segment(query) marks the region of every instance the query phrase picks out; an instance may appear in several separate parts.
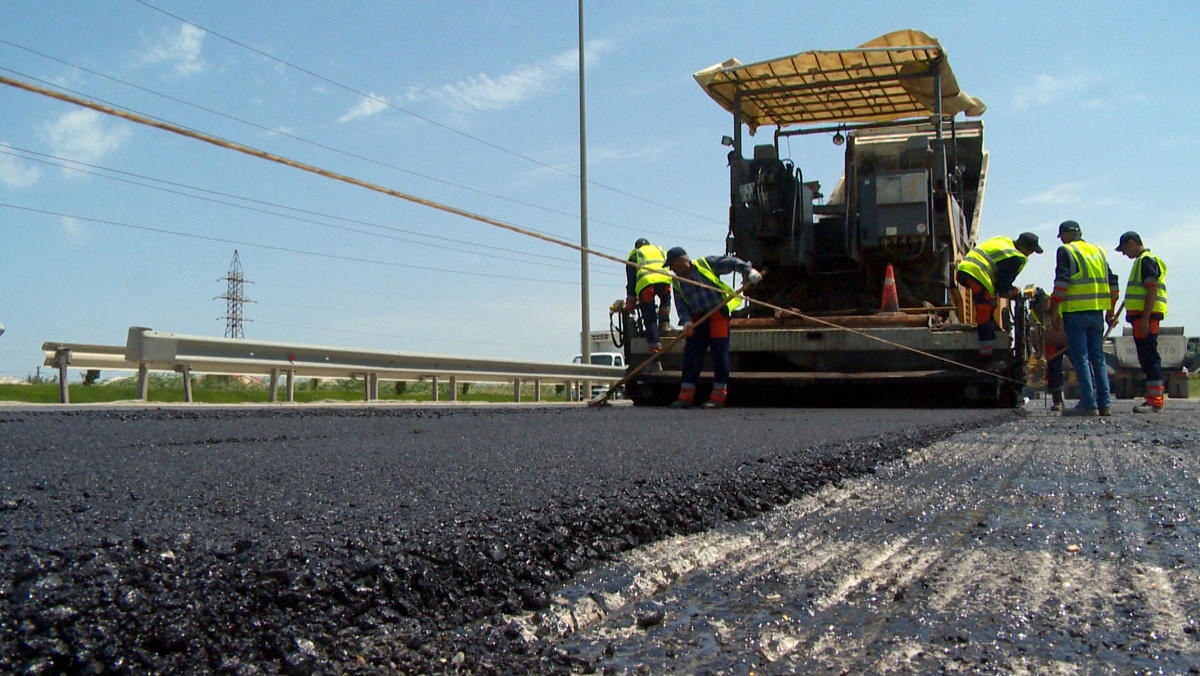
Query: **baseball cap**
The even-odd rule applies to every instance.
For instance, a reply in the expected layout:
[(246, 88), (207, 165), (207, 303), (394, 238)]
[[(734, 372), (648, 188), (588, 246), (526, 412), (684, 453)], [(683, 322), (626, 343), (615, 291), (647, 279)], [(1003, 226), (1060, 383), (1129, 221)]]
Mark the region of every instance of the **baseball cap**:
[(1064, 233), (1068, 232), (1081, 233), (1081, 228), (1079, 224), (1072, 220), (1068, 220), (1061, 223), (1058, 230), (1060, 236)]
[(681, 247), (673, 247), (667, 251), (665, 263), (669, 266), (674, 260), (687, 255), (686, 251)]
[(1040, 245), (1038, 236), (1036, 234), (1029, 232), (1022, 232), (1014, 243), (1023, 248), (1029, 249), (1040, 254), (1045, 252)]
[(1121, 251), (1126, 242), (1131, 240), (1141, 245), (1142, 241), (1139, 234), (1134, 231), (1127, 231), (1120, 236), (1119, 243), (1115, 250), (1117, 251)]

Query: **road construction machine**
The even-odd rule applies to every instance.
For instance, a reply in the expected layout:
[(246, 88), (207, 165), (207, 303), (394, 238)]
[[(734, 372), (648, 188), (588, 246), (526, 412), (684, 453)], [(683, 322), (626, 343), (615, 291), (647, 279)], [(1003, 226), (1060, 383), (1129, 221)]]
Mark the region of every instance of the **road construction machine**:
[[(958, 119), (981, 116), (986, 106), (960, 89), (939, 41), (917, 30), (902, 30), (885, 35), (851, 50), (806, 52), (745, 66), (734, 58), (693, 74), (705, 93), (733, 115), (733, 134), (722, 139), (728, 150), (730, 208), (725, 252), (748, 261), (766, 274), (731, 320), (729, 402), (733, 404), (964, 405), (1009, 405), (1021, 394), (1028, 353), (1025, 304), (1021, 298), (997, 308), (998, 340), (994, 359), (981, 363), (971, 294), (955, 282), (956, 265), (977, 242), (988, 167), (981, 120)], [(844, 152), (843, 174), (826, 198), (818, 182), (783, 153), (791, 136), (825, 134)], [(660, 366), (641, 370), (625, 387), (636, 404), (666, 404), (676, 396), (680, 378), (683, 344), (667, 334)], [(626, 318), (622, 340), (631, 371), (652, 356), (635, 320)], [(773, 141), (744, 149), (743, 127), (752, 135), (767, 126), (774, 127)], [(712, 384), (707, 370), (697, 388), (697, 404)], [(894, 303), (886, 303), (884, 288), (895, 291)]]

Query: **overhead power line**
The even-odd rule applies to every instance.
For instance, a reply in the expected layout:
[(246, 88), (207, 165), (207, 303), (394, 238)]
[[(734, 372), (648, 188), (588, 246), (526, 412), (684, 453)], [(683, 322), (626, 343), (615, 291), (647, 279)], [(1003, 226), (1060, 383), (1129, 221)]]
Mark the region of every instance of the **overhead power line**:
[(0, 207), (52, 216), (108, 225), (130, 229), (214, 242), (331, 259), (409, 269), (479, 277), (554, 284), (573, 285), (574, 281), (535, 278), (416, 265), (392, 261), (357, 257), (244, 241), (221, 237), (191, 233), (129, 223), (25, 206), (0, 201)]
[(453, 206), (431, 200), (271, 153), (169, 122), (70, 94), (0, 75), (0, 83), (77, 105), (110, 115), (262, 159), (397, 198), (515, 233), (612, 261), (624, 265), (634, 265), (627, 260), (578, 245), (532, 229), (515, 225)]
[[(496, 254), (494, 251), (505, 251), (524, 256), (569, 263), (568, 259), (501, 247), (494, 247), (452, 238), (430, 235), (400, 228), (292, 207), (285, 205), (142, 175), (47, 154), (14, 146), (0, 144), (0, 154), (68, 169), (101, 178), (240, 209), (354, 233), (464, 254), (487, 257), (491, 259), (517, 262), (523, 264), (574, 270), (572, 265), (535, 262)], [(81, 167), (87, 167), (198, 191), (304, 213), (311, 213), (327, 218), (363, 224), (385, 230), (405, 233), (453, 243), (460, 247), (456, 248), (361, 229), (333, 224), (213, 198), (115, 176)], [(485, 251), (463, 250), (462, 246), (480, 247), (491, 250)], [(11, 153), (8, 149), (21, 151)], [(618, 274), (609, 270), (610, 275)]]
[[(388, 162), (326, 144), (233, 115), (165, 93), (42, 52), (0, 37), (0, 44), (4, 44), (55, 62), (161, 98), (252, 127), (269, 134), (281, 136), (325, 150), (397, 171), (429, 181), (518, 205), (578, 220), (579, 214), (517, 199), (422, 173)], [(599, 219), (590, 219), (594, 222), (633, 232), (644, 232), (645, 229)], [(37, 80), (29, 75), (8, 69), (4, 69), (30, 79)]]
[[(579, 175), (568, 170), (550, 164), (455, 128), (399, 106), (386, 99), (378, 97), (266, 52), (183, 17), (160, 8), (144, 0), (135, 0), (144, 6), (181, 22), (192, 26), (261, 56), (343, 90), (410, 116), (416, 119), (536, 165), (578, 179)], [(627, 197), (690, 217), (723, 225), (727, 224), (723, 221), (684, 210), (601, 183), (589, 180), (587, 184), (596, 186)]]

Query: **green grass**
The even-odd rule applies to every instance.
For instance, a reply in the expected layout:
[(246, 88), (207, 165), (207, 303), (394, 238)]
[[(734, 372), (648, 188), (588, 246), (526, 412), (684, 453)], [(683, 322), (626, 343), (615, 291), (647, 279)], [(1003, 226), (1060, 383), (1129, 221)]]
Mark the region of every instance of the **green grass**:
[[(130, 383), (84, 385), (73, 383), (68, 386), (70, 403), (100, 403), (137, 399), (136, 386)], [(207, 387), (198, 382), (193, 388), (194, 401), (204, 403), (268, 403), (268, 393), (264, 388), (219, 386)], [(56, 382), (10, 385), (0, 384), (0, 401), (11, 401), (27, 403), (59, 403), (59, 387)], [(298, 387), (294, 394), (295, 402), (302, 403), (329, 401), (364, 401), (363, 384), (359, 382), (350, 387)], [(489, 402), (511, 402), (513, 398), (511, 385), (486, 385), (472, 384), (466, 394), (459, 393), (458, 401)], [(380, 385), (379, 401), (432, 401), (430, 384), (409, 384), (403, 394), (397, 394), (390, 383)], [(182, 381), (177, 378), (172, 382), (152, 382), (149, 391), (149, 402), (168, 403), (184, 401)], [(566, 401), (565, 395), (556, 393), (553, 387), (543, 386), (542, 401)], [(531, 402), (534, 398), (533, 385), (522, 386), (522, 401)], [(448, 385), (439, 386), (440, 401), (448, 402), (450, 393)], [(287, 394), (281, 386), (278, 400), (282, 402)]]

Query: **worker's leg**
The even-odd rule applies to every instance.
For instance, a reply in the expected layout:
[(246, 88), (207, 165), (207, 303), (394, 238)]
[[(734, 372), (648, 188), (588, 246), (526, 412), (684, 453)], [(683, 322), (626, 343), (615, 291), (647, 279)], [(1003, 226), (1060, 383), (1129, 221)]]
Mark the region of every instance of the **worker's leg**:
[(695, 396), (695, 391), (701, 370), (703, 358), (709, 346), (710, 340), (708, 329), (708, 321), (694, 328), (692, 335), (686, 339), (684, 350), (682, 375), (680, 391), (676, 402), (671, 405), (677, 407), (687, 407), (693, 404)]
[(658, 299), (658, 310), (657, 315), (659, 332), (661, 333), (669, 328), (670, 322), (671, 288), (670, 283), (660, 283), (653, 285), (654, 292)]
[(1088, 320), (1087, 331), (1088, 358), (1093, 378), (1093, 389), (1098, 409), (1102, 411), (1109, 409), (1112, 404), (1107, 362), (1103, 349), (1104, 334), (1107, 326), (1102, 311), (1094, 311)]
[(993, 318), (995, 307), (995, 300), (978, 281), (969, 275), (961, 272), (956, 276), (959, 283), (969, 288), (972, 294), (979, 345), (980, 361), (985, 366), (989, 365), (992, 360), (994, 348), (996, 343), (996, 328)]
[(642, 321), (645, 328), (645, 334), (648, 346), (652, 351), (661, 347), (659, 336), (659, 327), (656, 316), (655, 307), (655, 294), (654, 285), (648, 285), (642, 289), (639, 295), (639, 309)]
[(1159, 328), (1159, 320), (1151, 318), (1149, 330), (1146, 335), (1140, 335), (1135, 320), (1134, 327), (1134, 337), (1139, 361), (1146, 379), (1145, 405), (1161, 409), (1165, 403), (1165, 385), (1161, 365), (1161, 359), (1157, 348)]
[(1064, 327), (1067, 334), (1070, 359), (1075, 372), (1080, 390), (1080, 398), (1076, 408), (1093, 410), (1097, 408), (1096, 395), (1093, 388), (1093, 379), (1087, 351), (1088, 347), (1088, 339), (1086, 329), (1091, 312), (1071, 312), (1062, 314)]
[(979, 341), (980, 359), (982, 364), (986, 367), (990, 365), (993, 360), (993, 355), (996, 342), (996, 324), (989, 313), (987, 322), (977, 325), (977, 334)]
[(714, 374), (713, 386), (709, 401), (716, 406), (725, 406), (727, 393), (727, 385), (730, 372), (729, 343), (729, 318), (718, 312), (708, 321)]
[(1061, 410), (1064, 402), (1063, 393), (1065, 377), (1063, 360), (1065, 355), (1061, 349), (1046, 361), (1046, 382), (1047, 392), (1051, 395), (1052, 403), (1051, 409), (1056, 411)]

